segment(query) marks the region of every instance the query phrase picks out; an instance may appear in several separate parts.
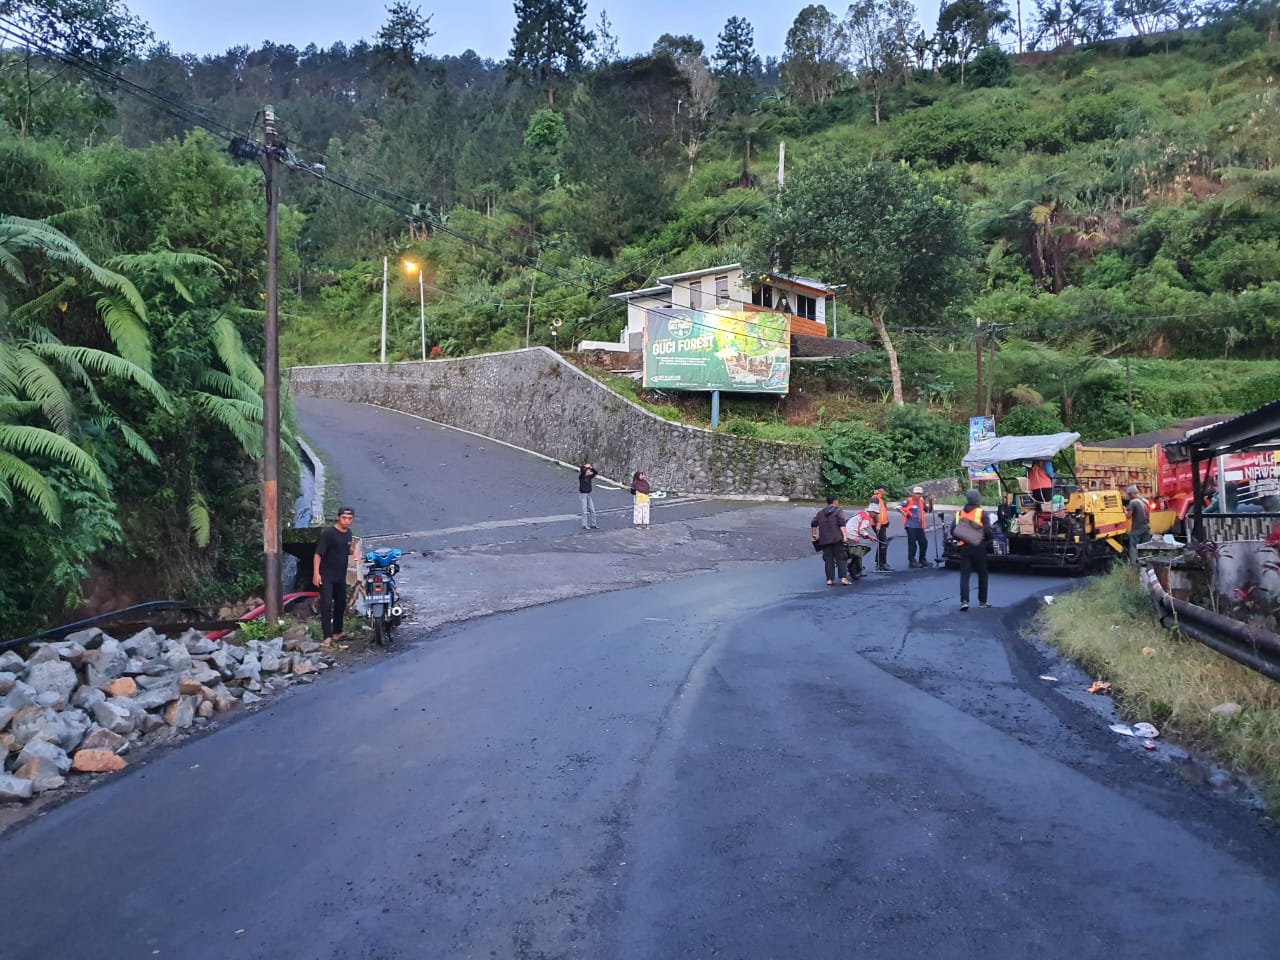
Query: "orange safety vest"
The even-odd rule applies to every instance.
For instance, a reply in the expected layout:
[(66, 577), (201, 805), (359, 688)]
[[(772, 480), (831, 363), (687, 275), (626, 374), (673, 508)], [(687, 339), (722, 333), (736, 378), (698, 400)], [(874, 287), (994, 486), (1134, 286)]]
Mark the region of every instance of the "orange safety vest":
[(961, 519), (967, 520), (973, 523), (979, 528), (983, 528), (983, 507), (980, 505), (970, 509), (960, 510), (957, 516), (957, 522)]
[(879, 507), (878, 517), (875, 525), (878, 527), (888, 526), (889, 520), (887, 508), (883, 494), (877, 493), (872, 498), (878, 503)]
[(1034, 490), (1049, 488), (1053, 487), (1053, 480), (1049, 476), (1043, 465), (1043, 461), (1035, 461), (1032, 467), (1028, 473), (1028, 483), (1029, 489)]
[(918, 509), (922, 530), (928, 530), (928, 521), (923, 498), (918, 495), (911, 495), (906, 504), (901, 510), (901, 515), (905, 523), (910, 517), (913, 508)]

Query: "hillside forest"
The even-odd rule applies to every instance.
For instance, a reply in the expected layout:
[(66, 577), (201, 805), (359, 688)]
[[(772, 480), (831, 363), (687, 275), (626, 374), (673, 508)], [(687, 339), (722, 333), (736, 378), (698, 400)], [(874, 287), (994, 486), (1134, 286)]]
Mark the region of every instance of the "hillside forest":
[[(799, 8), (780, 58), (759, 56), (749, 20), (732, 15), (716, 38), (664, 32), (642, 54), (622, 55), (605, 14), (588, 24), (584, 0), (515, 0), (506, 61), (435, 49), (430, 10), (397, 1), (376, 36), (322, 49), (272, 42), (201, 57), (174, 51), (118, 0), (0, 0), (0, 500), (5, 506), (0, 634), (113, 599), (175, 594), (199, 601), (258, 593), (257, 479), (265, 260), (262, 173), (243, 145), (261, 142), (268, 103), (296, 163), (285, 177), (280, 226), (283, 358), (293, 364), (377, 359), (384, 257), (389, 264), (390, 360), (617, 338), (626, 316), (608, 294), (652, 284), (656, 276), (737, 261), (845, 283), (839, 333), (871, 348), (855, 356), (797, 367), (788, 398), (731, 398), (722, 430), (825, 445), (828, 484), (846, 494), (955, 472), (968, 415), (989, 410), (1005, 434), (1072, 427), (1091, 439), (1151, 429), (1194, 414), (1244, 411), (1280, 395), (1280, 142), (1280, 10), (1274, 0), (1037, 0), (1011, 10), (1000, 0), (956, 0), (923, 25), (907, 0), (859, 0), (847, 9)], [(704, 398), (638, 392), (632, 381), (600, 377), (661, 414), (706, 423)], [(973, 367), (978, 350), (988, 362), (981, 396)], [(778, 146), (786, 143), (785, 186), (779, 187)], [(426, 338), (419, 337), (419, 288), (425, 297)]]

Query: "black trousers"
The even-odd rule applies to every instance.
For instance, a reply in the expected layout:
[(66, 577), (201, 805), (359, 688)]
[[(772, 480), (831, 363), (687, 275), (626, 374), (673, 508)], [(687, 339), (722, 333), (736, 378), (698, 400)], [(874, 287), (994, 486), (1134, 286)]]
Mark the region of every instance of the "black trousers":
[(879, 569), (887, 566), (887, 555), (889, 540), (888, 525), (886, 524), (876, 528), (877, 540), (878, 542), (876, 550), (876, 567)]
[(330, 638), (342, 632), (343, 619), (346, 603), (346, 578), (345, 571), (341, 577), (332, 580), (322, 575), (322, 583), (319, 600), (322, 638)]
[[(909, 564), (916, 562), (923, 565), (927, 562), (928, 546), (928, 538), (925, 530), (918, 528), (907, 528), (906, 532), (907, 538), (908, 560)], [(919, 556), (917, 561), (916, 556), (917, 551)]]
[(988, 557), (984, 543), (975, 546), (966, 544), (960, 547), (959, 556), (961, 580), (960, 585), (960, 598), (962, 603), (968, 603), (970, 596), (970, 574), (976, 571), (978, 580), (978, 603), (988, 603)]
[(827, 581), (834, 580), (834, 571), (838, 569), (840, 579), (848, 579), (847, 559), (848, 555), (845, 544), (842, 542), (833, 544), (822, 545), (822, 553)]

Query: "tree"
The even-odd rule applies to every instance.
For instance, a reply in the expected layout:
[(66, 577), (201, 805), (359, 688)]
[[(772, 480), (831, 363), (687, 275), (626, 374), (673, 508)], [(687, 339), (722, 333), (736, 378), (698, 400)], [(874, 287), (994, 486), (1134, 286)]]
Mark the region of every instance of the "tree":
[(1109, 38), (1115, 34), (1116, 21), (1106, 0), (1036, 0), (1038, 26), (1032, 43), (1035, 47), (1047, 38), (1055, 48), (1073, 45), (1077, 42), (1088, 43)]
[(710, 129), (719, 94), (719, 82), (711, 72), (706, 58), (703, 54), (703, 43), (690, 36), (677, 37), (664, 33), (655, 44), (652, 52), (655, 59), (668, 58), (686, 83), (686, 89), (677, 96), (675, 107), (676, 121), (675, 126), (677, 138), (684, 150), (689, 163), (688, 176), (692, 180), (695, 161), (702, 144)]
[(621, 57), (617, 36), (613, 31), (613, 26), (607, 14), (607, 10), (602, 8), (596, 27), (593, 32), (592, 51), (592, 66), (599, 67), (618, 61)]
[(837, 156), (826, 156), (800, 169), (780, 191), (775, 209), (766, 217), (747, 262), (757, 272), (801, 270), (832, 284), (845, 284), (843, 297), (853, 312), (869, 320), (888, 355), (894, 403), (903, 404), (901, 373), (889, 326), (909, 321), (916, 324), (933, 320), (965, 294), (971, 248), (963, 207), (906, 167), (887, 163), (859, 164)]
[(941, 47), (953, 52), (960, 69), (960, 87), (964, 86), (966, 64), (976, 51), (987, 46), (1012, 20), (1004, 0), (954, 0), (940, 10), (937, 29)]
[(753, 27), (745, 18), (734, 16), (729, 18), (719, 37), (714, 61), (715, 75), (720, 79), (720, 101), (730, 115), (743, 112), (749, 109), (755, 96), (757, 80), (761, 66), (760, 59), (754, 48)]
[(415, 84), (417, 64), (420, 57), (425, 54), (426, 43), (434, 34), (429, 25), (431, 14), (423, 18), (420, 7), (413, 7), (401, 0), (388, 8), (387, 22), (379, 29), (375, 51), (386, 72), (386, 91), (389, 96), (405, 101), (409, 99)]
[(595, 38), (584, 26), (586, 7), (586, 0), (514, 0), (517, 21), (510, 54), (512, 68), (524, 71), (546, 87), (549, 106), (554, 107), (556, 86), (558, 79), (581, 69), (585, 50)]
[(850, 43), (851, 68), (861, 84), (870, 91), (873, 101), (875, 124), (880, 125), (883, 93), (903, 80), (911, 62), (913, 53), (912, 42), (918, 31), (914, 18), (914, 9), (909, 0), (886, 0), (882, 3), (872, 0), (859, 0), (849, 8), (844, 27)]
[(798, 103), (821, 103), (837, 91), (846, 72), (844, 63), (848, 50), (848, 41), (840, 21), (821, 4), (807, 6), (799, 12), (786, 37), (781, 73), (794, 92)]
[(662, 56), (667, 56), (678, 63), (688, 59), (704, 57), (704, 43), (690, 35), (675, 35), (664, 33), (655, 41), (652, 52), (655, 57)]

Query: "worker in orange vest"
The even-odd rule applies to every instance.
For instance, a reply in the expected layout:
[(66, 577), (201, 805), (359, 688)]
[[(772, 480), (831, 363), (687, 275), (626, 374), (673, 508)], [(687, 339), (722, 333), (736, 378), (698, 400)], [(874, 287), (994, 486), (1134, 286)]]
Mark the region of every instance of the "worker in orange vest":
[(966, 493), (966, 507), (958, 512), (951, 528), (951, 537), (958, 545), (961, 579), (960, 588), (961, 612), (969, 611), (969, 591), (971, 574), (976, 571), (978, 578), (978, 599), (980, 608), (988, 608), (988, 565), (987, 542), (992, 539), (993, 532), (986, 514), (981, 505), (979, 491), (971, 489)]
[(906, 532), (909, 568), (927, 568), (928, 541), (927, 536), (927, 512), (923, 487), (917, 486), (913, 488), (910, 496), (901, 507), (901, 514)]
[(1046, 460), (1035, 460), (1028, 471), (1028, 486), (1032, 499), (1038, 502), (1047, 503), (1052, 499), (1052, 490), (1054, 482), (1051, 462)]
[(877, 545), (875, 567), (876, 572), (890, 572), (891, 568), (887, 564), (889, 513), (885, 498), (887, 489), (882, 485), (876, 485), (872, 499), (878, 506), (878, 512), (873, 519), (876, 525)]

